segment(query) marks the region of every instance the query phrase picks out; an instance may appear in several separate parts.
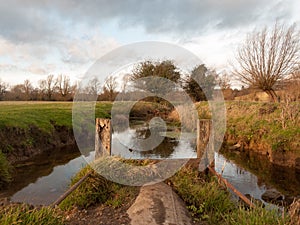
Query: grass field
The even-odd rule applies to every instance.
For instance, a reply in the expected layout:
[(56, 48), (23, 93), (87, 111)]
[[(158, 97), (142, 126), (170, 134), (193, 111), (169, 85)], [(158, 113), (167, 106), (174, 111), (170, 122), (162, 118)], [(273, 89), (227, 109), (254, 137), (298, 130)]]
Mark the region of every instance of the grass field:
[[(34, 125), (41, 129), (45, 131), (51, 131), (52, 127), (51, 121), (58, 125), (63, 125), (72, 128), (72, 112), (73, 102), (0, 102), (0, 129), (4, 127), (13, 127), (26, 128), (30, 125)], [(109, 112), (111, 108), (112, 104), (107, 102), (102, 102), (97, 104), (96, 111), (96, 117), (109, 117)]]

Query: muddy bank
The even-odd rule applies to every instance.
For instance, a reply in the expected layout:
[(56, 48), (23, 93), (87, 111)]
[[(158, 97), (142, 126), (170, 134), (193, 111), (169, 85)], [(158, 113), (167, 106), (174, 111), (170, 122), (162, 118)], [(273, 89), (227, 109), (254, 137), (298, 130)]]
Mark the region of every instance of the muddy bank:
[(53, 128), (51, 132), (47, 132), (35, 126), (29, 126), (28, 128), (10, 127), (5, 127), (0, 130), (0, 148), (2, 152), (6, 155), (7, 159), (11, 164), (28, 159), (45, 152), (49, 152), (54, 149), (75, 144), (75, 140), (72, 128), (65, 126), (59, 126), (52, 122)]
[(227, 152), (253, 152), (261, 155), (266, 157), (269, 161), (275, 165), (286, 167), (290, 167), (295, 168), (295, 169), (300, 171), (300, 148), (297, 152), (297, 150), (285, 150), (284, 148), (280, 149), (280, 148), (276, 150), (272, 149), (272, 146), (266, 143), (261, 143), (258, 141), (251, 140), (247, 141), (244, 140), (236, 137), (227, 133), (226, 134), (224, 140), (224, 145)]

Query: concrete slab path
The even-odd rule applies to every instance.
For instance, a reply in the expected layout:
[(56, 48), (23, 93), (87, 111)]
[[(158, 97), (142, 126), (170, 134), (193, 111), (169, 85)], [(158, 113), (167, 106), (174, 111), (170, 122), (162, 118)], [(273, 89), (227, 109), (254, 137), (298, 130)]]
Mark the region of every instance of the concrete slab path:
[(192, 224), (191, 219), (184, 203), (177, 195), (172, 189), (171, 187), (164, 183), (159, 183), (149, 186), (143, 186), (140, 191), (140, 192), (133, 205), (129, 208), (127, 212), (131, 220), (131, 225), (188, 225)]

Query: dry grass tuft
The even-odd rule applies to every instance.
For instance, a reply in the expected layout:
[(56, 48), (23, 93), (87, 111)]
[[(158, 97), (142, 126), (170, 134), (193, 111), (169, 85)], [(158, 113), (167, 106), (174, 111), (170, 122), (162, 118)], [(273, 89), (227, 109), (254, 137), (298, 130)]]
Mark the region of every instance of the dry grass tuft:
[(289, 209), (289, 214), (291, 221), (290, 220), (290, 225), (300, 225), (300, 199), (299, 199), (295, 201), (291, 204), (291, 205)]

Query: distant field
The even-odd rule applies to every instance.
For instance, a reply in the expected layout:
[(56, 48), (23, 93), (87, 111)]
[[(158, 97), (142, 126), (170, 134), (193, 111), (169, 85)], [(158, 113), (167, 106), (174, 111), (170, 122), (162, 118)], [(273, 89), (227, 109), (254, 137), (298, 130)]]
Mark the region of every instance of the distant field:
[[(63, 102), (27, 101), (0, 101), (0, 129), (6, 127), (11, 127), (26, 128), (30, 126), (30, 125), (34, 125), (43, 130), (49, 132), (53, 129), (53, 124), (51, 124), (51, 121), (58, 125), (63, 126), (72, 127), (72, 112), (73, 102)], [(136, 104), (131, 111), (131, 116), (135, 117), (148, 115), (147, 114), (151, 111), (158, 109), (161, 111), (168, 111), (168, 107), (165, 107), (156, 103), (144, 102), (139, 103), (141, 104)], [(102, 118), (109, 118), (112, 106), (112, 102), (97, 102), (95, 112), (95, 117)], [(123, 107), (128, 106), (128, 102), (119, 102), (118, 106), (114, 109), (121, 113), (125, 110)], [(85, 107), (85, 103), (81, 103), (80, 108)]]
[[(48, 131), (52, 129), (51, 121), (53, 121), (58, 125), (64, 125), (70, 127), (72, 126), (72, 110), (73, 102), (0, 102), (0, 128), (7, 127), (15, 127), (26, 128), (30, 125), (35, 125), (43, 130)], [(107, 102), (102, 102), (97, 104), (96, 111), (96, 117), (108, 117), (110, 109), (112, 104)]]

